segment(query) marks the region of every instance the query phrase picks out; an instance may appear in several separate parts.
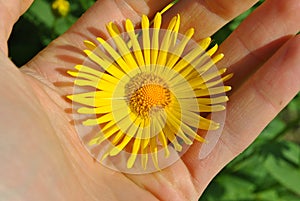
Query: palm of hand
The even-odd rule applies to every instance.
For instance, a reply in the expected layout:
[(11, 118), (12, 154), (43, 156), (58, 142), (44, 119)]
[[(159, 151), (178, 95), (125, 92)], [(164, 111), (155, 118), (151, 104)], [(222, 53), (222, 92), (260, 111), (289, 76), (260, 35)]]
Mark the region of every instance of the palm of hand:
[[(289, 92), (285, 90), (286, 86), (300, 86), (291, 73), (299, 74), (299, 70), (295, 64), (300, 62), (295, 55), (299, 49), (299, 37), (294, 38), (293, 42), (288, 42), (263, 68), (260, 73), (247, 81), (239, 91), (235, 91), (228, 106), (229, 110), (224, 133), (216, 148), (209, 157), (201, 161), (193, 160), (193, 156), (197, 151), (197, 145), (189, 150), (180, 161), (160, 172), (144, 175), (128, 175), (112, 171), (95, 162), (81, 145), (72, 123), (72, 115), (65, 110), (71, 106), (63, 97), (71, 92), (72, 88), (67, 86), (63, 87), (59, 84), (72, 81), (62, 73), (81, 61), (84, 57), (75, 47), (82, 49), (81, 41), (85, 38), (87, 24), (94, 25), (99, 22), (94, 18), (101, 16), (101, 7), (109, 6), (110, 3), (97, 2), (93, 9), (66, 34), (55, 41), (46, 49), (19, 71), (14, 66), (5, 56), (1, 55), (4, 71), (0, 76), (0, 93), (6, 98), (2, 100), (1, 113), (7, 115), (0, 127), (8, 135), (7, 140), (1, 142), (1, 151), (4, 161), (0, 177), (8, 181), (8, 186), (17, 186), (18, 192), (16, 194), (23, 196), (23, 200), (48, 200), (59, 200), (63, 199), (70, 200), (112, 200), (134, 200), (140, 198), (144, 200), (197, 200), (200, 194), (215, 174), (228, 162), (251, 143), (261, 130), (286, 103), (299, 91), (299, 87), (290, 88)], [(240, 33), (237, 32), (222, 45), (220, 50), (231, 57), (219, 65), (231, 66), (231, 70), (240, 77), (232, 81), (233, 85), (238, 86), (246, 77), (247, 71), (239, 69), (233, 65), (239, 61), (239, 65), (252, 66), (257, 69), (260, 64), (254, 56), (241, 60), (251, 54), (238, 42), (247, 40), (243, 33), (248, 31), (250, 25), (262, 13), (269, 8), (276, 7), (276, 3), (269, 3), (240, 28)], [(265, 61), (290, 37), (284, 37), (295, 32), (299, 27), (294, 28), (291, 24), (284, 33), (279, 33), (267, 42), (267, 34), (255, 42), (258, 47), (262, 47), (278, 38), (278, 41), (263, 49), (262, 53), (256, 53)], [(285, 94), (285, 98), (278, 95), (272, 100), (265, 99), (275, 94), (260, 95), (262, 91), (273, 90), (272, 86), (267, 86), (271, 77), (283, 72), (284, 66), (296, 66), (290, 68), (290, 72), (283, 74), (281, 80), (274, 84), (280, 94)], [(250, 117), (263, 108), (266, 114), (257, 120), (252, 120), (248, 126), (252, 128), (252, 132), (244, 128), (246, 124), (244, 117), (236, 114), (243, 111)], [(283, 65), (276, 71), (265, 77), (271, 66)], [(255, 1), (249, 1), (248, 5), (241, 5), (246, 3), (240, 3), (241, 8), (236, 10), (243, 10)], [(230, 50), (230, 44), (240, 51), (236, 54)], [(258, 103), (248, 106), (252, 99), (257, 97)], [(288, 55), (284, 53), (290, 48), (296, 53)], [(287, 9), (281, 18), (287, 18), (289, 10)], [(208, 33), (212, 32), (216, 27), (207, 27)], [(254, 84), (263, 85), (260, 92)], [(226, 15), (233, 17), (237, 11)], [(237, 123), (230, 123), (234, 118)], [(291, 18), (296, 22), (297, 16)], [(188, 10), (187, 6), (180, 11)], [(289, 9), (296, 9), (297, 2), (294, 7)], [(91, 18), (91, 13), (97, 15)], [(124, 18), (120, 15), (117, 20)], [(279, 86), (280, 82), (287, 83)], [(282, 58), (288, 60), (283, 63)], [(7, 196), (14, 196), (8, 192)], [(89, 22), (83, 25), (83, 21)], [(99, 12), (95, 13), (97, 7)], [(252, 51), (250, 46), (248, 51)], [(230, 144), (231, 148), (226, 147)], [(263, 81), (259, 81), (261, 77)]]
[[(47, 188), (51, 188), (54, 193), (49, 194), (49, 200), (59, 200), (61, 195), (67, 200), (82, 200), (82, 197), (87, 200), (95, 199), (100, 200), (105, 198), (110, 199), (113, 197), (121, 201), (123, 196), (125, 200), (133, 200), (139, 198), (145, 200), (166, 199), (166, 197), (171, 200), (189, 198), (197, 199), (198, 195), (193, 184), (193, 180), (183, 162), (178, 162), (171, 167), (156, 173), (136, 176), (132, 175), (127, 175), (107, 169), (93, 160), (87, 152), (81, 145), (74, 127), (70, 122), (72, 122), (72, 115), (67, 113), (64, 109), (71, 106), (63, 97), (64, 91), (56, 87), (49, 87), (50, 83), (42, 78), (38, 80), (35, 73), (33, 78), (30, 72), (24, 68), (22, 73), (18, 72), (8, 60), (7, 68), (13, 69), (10, 75), (14, 77), (14, 79), (8, 76), (1, 80), (8, 88), (4, 96), (13, 98), (13, 100), (8, 100), (4, 113), (9, 112), (10, 114), (5, 125), (10, 132), (23, 133), (25, 134), (5, 142), (5, 147), (6, 151), (12, 152), (8, 161), (9, 168), (22, 169), (27, 171), (17, 171), (3, 176), (5, 179), (13, 181), (14, 185), (22, 184), (25, 188), (32, 184), (38, 193), (31, 194), (24, 197), (29, 200), (34, 199), (41, 199), (45, 200), (45, 195), (41, 193)], [(23, 94), (18, 98), (14, 98), (13, 94)], [(53, 181), (46, 184), (42, 183), (48, 179)], [(11, 161), (15, 162), (11, 167)], [(122, 194), (115, 194), (122, 191)]]

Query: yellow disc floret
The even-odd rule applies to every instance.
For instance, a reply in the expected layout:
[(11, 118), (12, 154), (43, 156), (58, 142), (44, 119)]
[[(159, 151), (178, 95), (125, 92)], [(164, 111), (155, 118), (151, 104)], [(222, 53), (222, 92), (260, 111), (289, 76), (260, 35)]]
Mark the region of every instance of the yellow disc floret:
[(166, 88), (160, 85), (154, 84), (149, 84), (140, 88), (134, 92), (130, 99), (130, 105), (134, 112), (135, 112), (140, 115), (145, 116), (149, 116), (150, 110), (152, 109), (159, 108), (157, 109), (162, 108), (168, 105), (170, 101), (170, 91)]
[(171, 101), (170, 95), (170, 91), (164, 81), (158, 76), (154, 74), (144, 73), (140, 73), (131, 79), (127, 85), (126, 90), (128, 104), (133, 112), (136, 114), (146, 118), (151, 114), (151, 111), (155, 111), (163, 108), (168, 105)]

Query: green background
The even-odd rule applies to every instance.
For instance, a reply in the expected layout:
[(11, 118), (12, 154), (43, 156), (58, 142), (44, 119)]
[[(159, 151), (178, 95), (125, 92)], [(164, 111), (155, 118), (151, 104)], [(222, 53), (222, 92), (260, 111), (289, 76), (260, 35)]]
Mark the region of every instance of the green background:
[[(265, 129), (252, 145), (233, 161), (222, 170), (214, 179), (208, 187), (200, 199), (202, 201), (294, 201), (300, 200), (300, 97), (299, 93), (289, 104)], [(11, 58), (17, 66), (22, 66), (50, 42), (69, 28), (82, 14), (86, 10), (94, 3), (94, 0), (84, 0), (70, 1), (70, 13), (65, 17), (59, 17), (53, 14), (51, 10), (51, 0), (36, 0), (31, 7), (19, 20), (14, 27), (9, 43), (9, 54)], [(220, 43), (263, 1), (260, 2), (225, 26), (213, 36), (215, 42)]]

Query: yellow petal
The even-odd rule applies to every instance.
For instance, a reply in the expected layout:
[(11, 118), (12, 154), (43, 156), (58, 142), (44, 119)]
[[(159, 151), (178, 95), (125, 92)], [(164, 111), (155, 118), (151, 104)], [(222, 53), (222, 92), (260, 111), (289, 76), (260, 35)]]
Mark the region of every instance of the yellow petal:
[(178, 91), (176, 92), (176, 96), (178, 99), (185, 98), (192, 98), (197, 97), (210, 96), (224, 93), (231, 90), (231, 87), (229, 86), (221, 86), (219, 87), (214, 87), (207, 89), (196, 89), (194, 90), (194, 94), (191, 94), (188, 90), (188, 92), (181, 90), (183, 91)]
[(95, 92), (89, 92), (77, 94), (75, 94), (67, 96), (67, 98), (75, 102), (89, 106), (98, 107), (110, 104), (111, 101), (110, 100), (112, 96), (113, 95), (109, 92), (99, 91)]
[(199, 45), (203, 48), (201, 49), (206, 50), (209, 46), (211, 42), (211, 38), (210, 37), (206, 37), (208, 38), (202, 39), (199, 43)]
[[(150, 124), (148, 122), (144, 122), (144, 126), (142, 136), (143, 141), (142, 145), (142, 149), (145, 149), (148, 145), (150, 141), (151, 135)], [(148, 126), (145, 126), (146, 125)]]
[(161, 24), (161, 14), (159, 13), (157, 13), (154, 19), (153, 31), (151, 49), (151, 64), (156, 64), (157, 62), (158, 53), (159, 47), (159, 32)]
[(72, 71), (67, 71), (68, 74), (74, 77), (87, 79), (88, 80), (95, 82), (99, 82), (100, 79), (98, 79), (100, 78), (93, 75), (81, 72), (76, 71), (78, 72)]
[(124, 40), (121, 38), (120, 33), (117, 28), (115, 24), (114, 23), (110, 23), (107, 25), (107, 29), (115, 43), (120, 53), (124, 59), (126, 63), (126, 64), (130, 69), (137, 68), (138, 66), (136, 62), (131, 53), (131, 52), (128, 47)]
[[(142, 148), (141, 151), (141, 162), (142, 166), (144, 169), (145, 170), (147, 166), (148, 159), (148, 155), (147, 150), (146, 148)], [(145, 140), (142, 140), (142, 147), (144, 147), (143, 144), (144, 144), (143, 141)], [(150, 139), (149, 140), (150, 142)]]
[(117, 127), (115, 123), (115, 121), (111, 121), (107, 123), (104, 123), (106, 124), (102, 126), (101, 129), (101, 130), (104, 134), (106, 131), (114, 129), (116, 127)]
[[(93, 61), (101, 67), (106, 71), (118, 78), (120, 78), (124, 76), (124, 73), (121, 71), (115, 66), (111, 63), (110, 63), (106, 60), (104, 60), (102, 59), (93, 52), (89, 50), (84, 50), (84, 51), (92, 61)], [(110, 51), (109, 53), (111, 53)], [(116, 61), (118, 61), (117, 59)]]
[(149, 29), (149, 23), (150, 25), (148, 17), (146, 15), (142, 15), (142, 19), (141, 26), (142, 24), (142, 29)]
[(120, 80), (108, 74), (104, 73), (101, 72), (93, 69), (89, 67), (81, 65), (76, 65), (75, 68), (79, 70), (77, 71), (79, 72), (69, 71), (66, 72), (74, 77), (83, 78), (94, 82), (98, 82), (102, 79), (113, 84), (117, 84), (119, 81)]
[(214, 45), (211, 49), (206, 52), (206, 55), (207, 53), (210, 57), (211, 56), (216, 52), (218, 48), (218, 44), (217, 44), (215, 45)]
[(137, 39), (137, 36), (134, 31), (134, 27), (132, 23), (128, 18), (126, 21), (126, 29), (133, 47), (135, 57), (137, 61), (139, 66), (144, 66), (145, 64), (144, 59), (139, 43)]
[(166, 159), (168, 156), (169, 158), (170, 152), (168, 148), (168, 144), (165, 134), (163, 132), (159, 132), (158, 138), (165, 150), (165, 155)]
[(132, 150), (131, 155), (128, 160), (127, 164), (127, 168), (132, 168), (134, 164), (138, 153), (141, 147), (141, 137), (142, 133), (143, 125), (141, 125), (138, 130), (137, 132), (137, 136), (134, 141)]
[(173, 113), (174, 112), (172, 112), (168, 110), (166, 110), (168, 117), (168, 121), (166, 123), (169, 128), (187, 144), (192, 144), (192, 142), (184, 133), (180, 128), (181, 120), (176, 117)]
[(112, 111), (112, 107), (111, 105), (107, 105), (105, 106), (93, 108), (84, 107), (80, 108), (79, 108), (77, 112), (83, 114), (103, 114), (108, 113)]
[[(206, 55), (204, 55), (197, 60), (198, 61), (192, 62), (192, 65), (196, 68), (198, 72), (202, 74), (203, 73), (207, 71), (212, 67), (215, 67), (215, 64), (221, 60), (224, 56), (224, 54), (219, 54), (211, 58)], [(191, 74), (187, 78), (195, 76)], [(207, 61), (208, 59), (208, 63)]]
[(132, 138), (132, 136), (125, 135), (125, 137), (124, 137), (122, 142), (111, 150), (109, 154), (110, 156), (114, 156), (120, 153), (124, 148), (130, 141)]
[(193, 127), (194, 128), (198, 128), (208, 130), (215, 130), (219, 128), (219, 123), (217, 123), (211, 120), (205, 118), (201, 116), (200, 115), (193, 112), (187, 111), (182, 111), (182, 115), (181, 120), (186, 124)]
[(111, 142), (114, 146), (116, 146), (126, 134), (121, 130), (119, 130), (117, 134), (116, 134)]
[(181, 126), (182, 131), (186, 134), (193, 139), (196, 139), (197, 141), (204, 142), (205, 140), (205, 139), (198, 135), (196, 132), (198, 129), (199, 128), (195, 129), (197, 130), (195, 131), (190, 127), (184, 123), (182, 123)]
[(113, 111), (114, 115), (114, 119), (119, 128), (124, 132), (128, 132), (126, 131), (134, 124), (134, 120), (132, 120), (130, 116), (131, 116), (131, 112), (128, 108), (124, 108), (124, 109), (115, 110)]
[(117, 134), (121, 132), (122, 133), (122, 131), (120, 131), (120, 130), (114, 123), (114, 121), (109, 121), (111, 122), (106, 123), (105, 127), (106, 126), (110, 124), (112, 124), (112, 126), (108, 127), (104, 128), (106, 129), (102, 128), (101, 130), (104, 134), (105, 138), (107, 139), (113, 135), (115, 134), (115, 136), (119, 135)]
[(112, 92), (115, 92), (115, 84), (113, 84), (104, 80), (93, 81), (80, 79), (76, 79), (74, 82), (75, 85), (80, 86), (88, 86), (93, 87), (100, 90)]
[(98, 132), (100, 133), (92, 139), (89, 143), (89, 145), (100, 144), (105, 140), (107, 140), (114, 134), (118, 131), (122, 133), (123, 132), (119, 131), (119, 128), (115, 126), (111, 127), (109, 128), (111, 129), (106, 129), (105, 132), (102, 128), (102, 132)]
[[(117, 155), (119, 152), (123, 150), (125, 146), (129, 143), (132, 138), (136, 136), (139, 132), (139, 123), (141, 122), (137, 122), (134, 124), (133, 122), (130, 126), (126, 131), (126, 134), (121, 143), (116, 146), (110, 153), (111, 156)], [(135, 121), (139, 121), (141, 120), (137, 118)], [(138, 126), (135, 125), (137, 124)]]
[(220, 79), (219, 79), (215, 81), (204, 83), (203, 84), (198, 87), (200, 88), (210, 88), (220, 84), (222, 84), (226, 81), (230, 79), (233, 75), (234, 74), (229, 74), (225, 76)]
[(177, 18), (176, 23), (173, 29), (173, 31), (171, 37), (172, 46), (175, 46), (177, 42), (177, 38), (180, 25), (180, 16), (181, 15), (177, 14)]
[(187, 44), (190, 40), (194, 33), (194, 29), (192, 28), (187, 31), (184, 37), (179, 43), (179, 44), (174, 47), (174, 51), (170, 52), (172, 53), (170, 57), (167, 62), (166, 66), (170, 67), (168, 68), (173, 68), (173, 67), (177, 61), (181, 58), (182, 53), (184, 50)]
[(172, 18), (171, 22), (170, 22), (168, 27), (164, 34), (163, 41), (162, 39), (160, 50), (158, 56), (157, 64), (161, 66), (165, 66), (165, 65), (167, 58), (169, 48), (171, 45), (171, 34), (176, 23), (177, 19), (176, 15), (175, 17)]
[(203, 98), (197, 98), (198, 105), (199, 104), (215, 104), (224, 103), (228, 101), (230, 99), (226, 96), (219, 96), (221, 97), (217, 97)]
[(182, 150), (182, 146), (179, 143), (176, 137), (175, 138), (175, 134), (170, 130), (168, 126), (166, 126), (163, 130), (164, 133), (169, 141), (173, 144), (176, 151), (180, 152)]
[(114, 61), (109, 57), (105, 54), (105, 52), (98, 47), (97, 46), (97, 45), (90, 41), (86, 40), (85, 39), (84, 43), (86, 47), (90, 50), (94, 52), (104, 60), (108, 61), (110, 63), (114, 63)]
[[(135, 162), (137, 155), (137, 154), (138, 153), (132, 152), (127, 162), (127, 168), (132, 168)], [(141, 139), (135, 139), (134, 143), (133, 147), (134, 145), (134, 149), (139, 149), (140, 147), (140, 143)]]
[(194, 71), (194, 72), (187, 75), (186, 78), (189, 79), (193, 78), (197, 76), (199, 75), (197, 74), (202, 74), (209, 70), (211, 67), (215, 67), (215, 64), (219, 61), (224, 57), (224, 54), (219, 54), (215, 56), (212, 58), (209, 57), (205, 54), (203, 54), (203, 55), (192, 62), (191, 61), (191, 66), (192, 66), (198, 71)]
[(77, 66), (73, 67), (79, 71), (86, 73), (88, 73), (94, 75), (98, 77), (102, 77), (103, 75), (103, 73), (90, 67), (82, 65), (75, 65)]
[(103, 162), (107, 157), (108, 157), (110, 152), (114, 147), (115, 146), (109, 145), (106, 149), (104, 153), (103, 152), (101, 159), (99, 160)]
[(113, 117), (112, 113), (107, 113), (109, 114), (106, 114), (98, 118), (94, 119), (89, 119), (83, 122), (82, 124), (86, 126), (91, 126), (96, 125), (110, 121), (114, 120), (113, 119)]
[(149, 20), (147, 16), (145, 15), (143, 15), (142, 18), (142, 24), (141, 22), (142, 28), (143, 45), (144, 55), (145, 63), (147, 66), (150, 65), (151, 62), (150, 57), (151, 57), (150, 54), (151, 50), (150, 49), (150, 41), (149, 24)]
[(217, 70), (211, 73), (204, 73), (201, 77), (197, 77), (190, 80), (188, 80), (188, 81), (192, 88), (197, 88), (201, 85), (204, 84), (204, 85), (209, 81), (215, 78), (220, 78), (221, 75), (226, 72), (226, 68), (222, 68), (224, 69)]
[(158, 149), (156, 139), (156, 137), (154, 137), (150, 139), (150, 149), (152, 157), (152, 160), (154, 165), (157, 170), (160, 170), (158, 162), (158, 154), (157, 156)]
[(109, 22), (106, 27), (107, 29), (107, 30), (112, 38), (116, 36), (120, 35), (120, 32), (118, 28), (113, 22)]
[(164, 9), (159, 12), (162, 14), (169, 10), (172, 6), (176, 4), (176, 1), (172, 1), (174, 2), (169, 3), (167, 6), (163, 8)]
[(154, 125), (151, 125), (151, 127), (155, 127), (154, 132), (152, 130), (152, 135), (156, 135), (158, 132), (158, 138), (159, 140), (162, 144), (165, 150), (165, 157), (168, 157), (170, 153), (168, 147), (168, 143), (165, 134), (163, 132), (164, 126), (165, 128), (166, 117), (161, 114), (156, 114), (155, 116), (154, 114), (152, 121)]
[(99, 132), (98, 134), (89, 141), (88, 145), (90, 145), (90, 146), (102, 143), (105, 139), (108, 139), (102, 134), (104, 133)]
[(178, 108), (175, 107), (177, 106), (173, 106), (173, 107), (179, 110), (182, 108), (184, 110), (188, 110), (194, 112), (216, 112), (225, 110), (225, 106), (221, 105), (210, 105), (196, 104), (194, 103), (198, 101), (194, 99), (193, 100), (189, 99), (180, 99), (180, 106), (178, 106)]
[(89, 50), (94, 51), (97, 47), (93, 42), (86, 40), (84, 40), (84, 44)]
[[(201, 46), (197, 45), (195, 48), (188, 53), (175, 65), (173, 69), (178, 72), (179, 72), (186, 68), (186, 67), (190, 66), (191, 62), (199, 56), (201, 56), (204, 52), (203, 48)], [(191, 70), (189, 69), (195, 69), (190, 67), (187, 69), (189, 70), (182, 73), (180, 74), (184, 76), (187, 75)]]
[(154, 19), (153, 28), (156, 29), (160, 29), (162, 21), (162, 18), (161, 13), (158, 12), (155, 16)]
[(127, 64), (123, 59), (121, 55), (115, 51), (115, 49), (110, 46), (106, 41), (99, 37), (97, 39), (99, 42), (104, 48), (112, 57), (120, 67), (123, 71), (123, 72), (127, 73), (131, 71), (132, 68), (129, 66)]

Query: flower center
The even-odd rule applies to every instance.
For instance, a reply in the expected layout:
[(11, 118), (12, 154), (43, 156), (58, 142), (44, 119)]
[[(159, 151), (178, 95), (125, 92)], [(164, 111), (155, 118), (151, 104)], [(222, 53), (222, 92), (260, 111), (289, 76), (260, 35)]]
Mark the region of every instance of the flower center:
[(162, 108), (168, 105), (170, 101), (170, 94), (169, 90), (159, 85), (153, 84), (149, 84), (140, 88), (131, 96), (130, 101), (130, 105), (133, 110), (140, 115), (144, 116), (148, 116), (151, 109)]
[(128, 102), (131, 109), (135, 113), (144, 117), (149, 117), (151, 111), (156, 111), (161, 109), (167, 106), (171, 102), (170, 95), (170, 91), (164, 83), (162, 79), (156, 76), (148, 74), (140, 74), (133, 78), (131, 82), (129, 82), (128, 87)]

